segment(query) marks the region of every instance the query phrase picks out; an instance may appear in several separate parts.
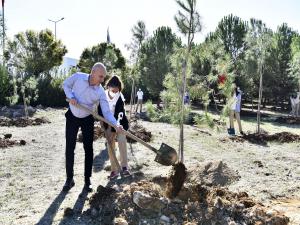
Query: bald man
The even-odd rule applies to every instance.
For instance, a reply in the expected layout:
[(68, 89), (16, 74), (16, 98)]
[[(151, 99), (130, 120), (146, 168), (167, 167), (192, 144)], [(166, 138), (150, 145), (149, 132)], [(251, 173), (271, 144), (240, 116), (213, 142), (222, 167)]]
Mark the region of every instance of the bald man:
[(74, 155), (78, 130), (81, 127), (83, 139), (83, 145), (85, 153), (85, 169), (84, 173), (85, 179), (85, 183), (84, 187), (88, 192), (92, 191), (90, 178), (92, 173), (93, 153), (94, 119), (92, 115), (83, 110), (76, 107), (78, 103), (85, 106), (91, 110), (93, 110), (95, 104), (100, 103), (104, 118), (106, 119), (118, 127), (117, 132), (122, 132), (122, 126), (118, 125), (116, 120), (110, 111), (105, 92), (101, 84), (103, 82), (106, 75), (106, 67), (101, 63), (96, 63), (92, 68), (90, 74), (78, 72), (66, 79), (63, 84), (63, 88), (67, 98), (70, 98), (69, 108), (65, 115), (66, 119), (66, 149), (65, 153), (66, 161), (66, 174), (67, 178), (62, 191), (69, 191), (75, 184), (73, 177)]

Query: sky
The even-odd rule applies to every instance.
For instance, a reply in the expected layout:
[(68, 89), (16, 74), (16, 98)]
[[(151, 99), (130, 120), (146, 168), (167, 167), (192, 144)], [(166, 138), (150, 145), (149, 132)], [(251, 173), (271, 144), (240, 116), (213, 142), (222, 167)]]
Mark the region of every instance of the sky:
[[(160, 26), (170, 26), (174, 32), (179, 35), (179, 33), (174, 20), (174, 16), (177, 12), (179, 8), (174, 0), (5, 0), (5, 16), (8, 38), (12, 38), (17, 33), (31, 29), (37, 31), (48, 28), (54, 32), (54, 24), (47, 19), (58, 20), (64, 16), (65, 19), (57, 23), (57, 38), (62, 40), (68, 50), (67, 56), (78, 60), (84, 48), (93, 46), (106, 41), (107, 30), (108, 26), (111, 40), (121, 51), (123, 55), (128, 59), (129, 53), (124, 45), (130, 43), (132, 35), (131, 29), (139, 20), (143, 20), (150, 35)], [(251, 18), (261, 19), (269, 27), (275, 31), (280, 24), (285, 22), (293, 29), (300, 32), (300, 0), (197, 0), (197, 9), (201, 16), (203, 25), (203, 29), (201, 33), (197, 34), (195, 40), (196, 43), (202, 42), (208, 33), (214, 31), (219, 21), (225, 16), (231, 14), (238, 16), (244, 20), (248, 20)]]

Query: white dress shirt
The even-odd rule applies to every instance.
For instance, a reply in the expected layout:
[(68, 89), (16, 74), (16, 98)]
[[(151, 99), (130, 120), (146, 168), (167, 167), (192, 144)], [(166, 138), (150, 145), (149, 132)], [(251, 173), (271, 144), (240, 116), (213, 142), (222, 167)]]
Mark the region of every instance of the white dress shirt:
[[(102, 86), (91, 86), (89, 83), (89, 74), (78, 72), (71, 76), (66, 79), (63, 83), (63, 88), (66, 95), (70, 100), (72, 98), (76, 99), (78, 103), (89, 108), (92, 112), (94, 105), (100, 103), (100, 107), (101, 107), (104, 118), (111, 122), (112, 124), (117, 125), (117, 122), (113, 115), (110, 111), (108, 103), (105, 92)], [(89, 116), (90, 114), (81, 109), (80, 109), (73, 105), (69, 104), (71, 111), (75, 117), (82, 118)]]

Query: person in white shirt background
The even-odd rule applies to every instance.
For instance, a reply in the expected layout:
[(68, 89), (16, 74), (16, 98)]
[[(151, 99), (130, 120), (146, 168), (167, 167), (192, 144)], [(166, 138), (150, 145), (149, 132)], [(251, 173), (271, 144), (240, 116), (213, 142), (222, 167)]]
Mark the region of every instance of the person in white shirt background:
[(81, 128), (83, 137), (83, 145), (85, 153), (85, 171), (84, 169), (85, 182), (84, 189), (90, 192), (92, 190), (90, 178), (92, 174), (93, 152), (94, 119), (92, 115), (75, 106), (78, 104), (85, 106), (91, 110), (93, 110), (94, 106), (100, 104), (104, 117), (113, 124), (117, 126), (117, 132), (122, 132), (123, 129), (121, 125), (118, 125), (116, 120), (110, 110), (104, 89), (101, 85), (106, 75), (106, 67), (101, 63), (96, 63), (92, 68), (90, 74), (78, 72), (67, 78), (63, 83), (63, 88), (67, 98), (69, 99), (69, 108), (65, 115), (66, 119), (66, 149), (65, 153), (66, 161), (66, 174), (67, 178), (62, 191), (69, 191), (75, 184), (73, 177), (74, 175), (73, 169), (74, 165), (74, 151), (75, 151), (77, 135), (79, 128)]
[(244, 135), (244, 133), (242, 130), (241, 122), (240, 117), (241, 105), (241, 101), (242, 91), (238, 88), (234, 82), (233, 86), (232, 97), (231, 101), (232, 101), (231, 105), (229, 118), (230, 128), (228, 129), (228, 133), (231, 135), (235, 135), (234, 122), (234, 117), (235, 117), (238, 124), (240, 134)]
[[(120, 173), (124, 176), (130, 175), (128, 166), (127, 149), (127, 140), (125, 134), (121, 133), (116, 133), (115, 129), (109, 126), (105, 123), (103, 123), (104, 130), (108, 145), (108, 152), (111, 165), (111, 173), (108, 178), (112, 180), (118, 177)], [(125, 113), (125, 100), (123, 95), (121, 92), (124, 86), (121, 80), (118, 76), (114, 75), (107, 81), (106, 86), (106, 91), (105, 91), (111, 113), (112, 113), (119, 124), (126, 130), (128, 130), (129, 126), (128, 120)], [(115, 145), (116, 139), (117, 139), (120, 156), (120, 165), (115, 156)], [(101, 107), (98, 107), (98, 112), (101, 117), (103, 115)]]
[(143, 91), (141, 91), (140, 87), (139, 90), (137, 93), (137, 97), (138, 101), (137, 99), (136, 113), (138, 110), (139, 105), (140, 107), (140, 114), (142, 111), (143, 97)]

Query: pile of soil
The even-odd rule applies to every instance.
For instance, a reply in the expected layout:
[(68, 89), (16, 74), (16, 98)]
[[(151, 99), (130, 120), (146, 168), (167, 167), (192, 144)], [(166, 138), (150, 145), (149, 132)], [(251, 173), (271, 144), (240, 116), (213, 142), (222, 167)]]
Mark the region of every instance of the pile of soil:
[(39, 118), (26, 118), (22, 117), (18, 118), (14, 118), (0, 117), (0, 126), (13, 126), (20, 127), (35, 126), (40, 125), (46, 123), (50, 123), (50, 121), (46, 118), (43, 117)]
[(9, 139), (12, 137), (12, 134), (4, 134), (4, 138), (1, 138), (0, 136), (0, 148), (5, 148), (10, 147), (16, 145), (26, 145), (26, 141), (24, 140), (13, 140)]
[[(130, 224), (134, 225), (143, 224), (171, 224), (175, 225), (184, 224), (275, 224), (285, 225), (289, 223), (289, 218), (277, 211), (273, 210), (250, 198), (247, 193), (243, 192), (236, 193), (229, 191), (226, 187), (216, 186), (207, 186), (202, 184), (202, 178), (199, 178), (200, 183), (195, 179), (188, 178), (176, 198), (171, 199), (166, 197), (166, 193), (165, 189), (168, 185), (168, 178), (160, 177), (156, 177), (150, 180), (143, 180), (129, 184), (122, 184), (118, 186), (108, 187), (99, 186), (96, 193), (90, 199), (90, 208), (86, 213), (90, 214), (95, 222), (101, 224)], [(206, 165), (202, 173), (206, 173), (210, 174), (210, 171), (220, 172), (219, 177), (225, 177), (226, 175), (222, 173), (222, 169), (226, 169), (226, 165), (222, 163), (211, 163), (210, 166)], [(189, 170), (188, 176), (196, 178), (200, 176), (199, 171)], [(216, 168), (212, 169), (215, 164)]]
[[(128, 131), (132, 134), (136, 136), (146, 142), (150, 142), (151, 140), (152, 135), (151, 132), (147, 131), (143, 126), (137, 123), (132, 123), (134, 124), (131, 124), (129, 129)], [(128, 137), (127, 136), (127, 141), (130, 143), (135, 143), (136, 141)]]
[[(262, 145), (266, 146), (268, 142), (274, 142), (285, 143), (296, 142), (300, 141), (300, 135), (295, 134), (288, 132), (282, 132), (273, 134), (261, 133), (262, 134), (254, 133), (249, 133), (242, 136), (233, 136), (229, 137), (229, 140), (236, 142), (242, 142), (247, 141), (254, 144)], [(226, 138), (224, 138), (220, 140), (223, 142), (226, 142)]]
[(291, 117), (293, 116), (288, 117), (282, 116), (283, 117), (279, 117), (275, 119), (275, 122), (285, 124), (296, 124), (300, 125), (300, 117)]
[(210, 186), (225, 186), (229, 185), (234, 182), (239, 180), (240, 178), (238, 171), (235, 171), (228, 167), (228, 165), (222, 161), (210, 161), (201, 164), (197, 164), (195, 165), (189, 166), (189, 169), (187, 171), (187, 182), (190, 183), (196, 183), (201, 185)]
[[(104, 131), (102, 129), (100, 125), (96, 124), (94, 126), (94, 134), (93, 139), (94, 141), (102, 137), (105, 137)], [(79, 142), (83, 142), (82, 132), (80, 131), (79, 130), (77, 137), (77, 141)]]

